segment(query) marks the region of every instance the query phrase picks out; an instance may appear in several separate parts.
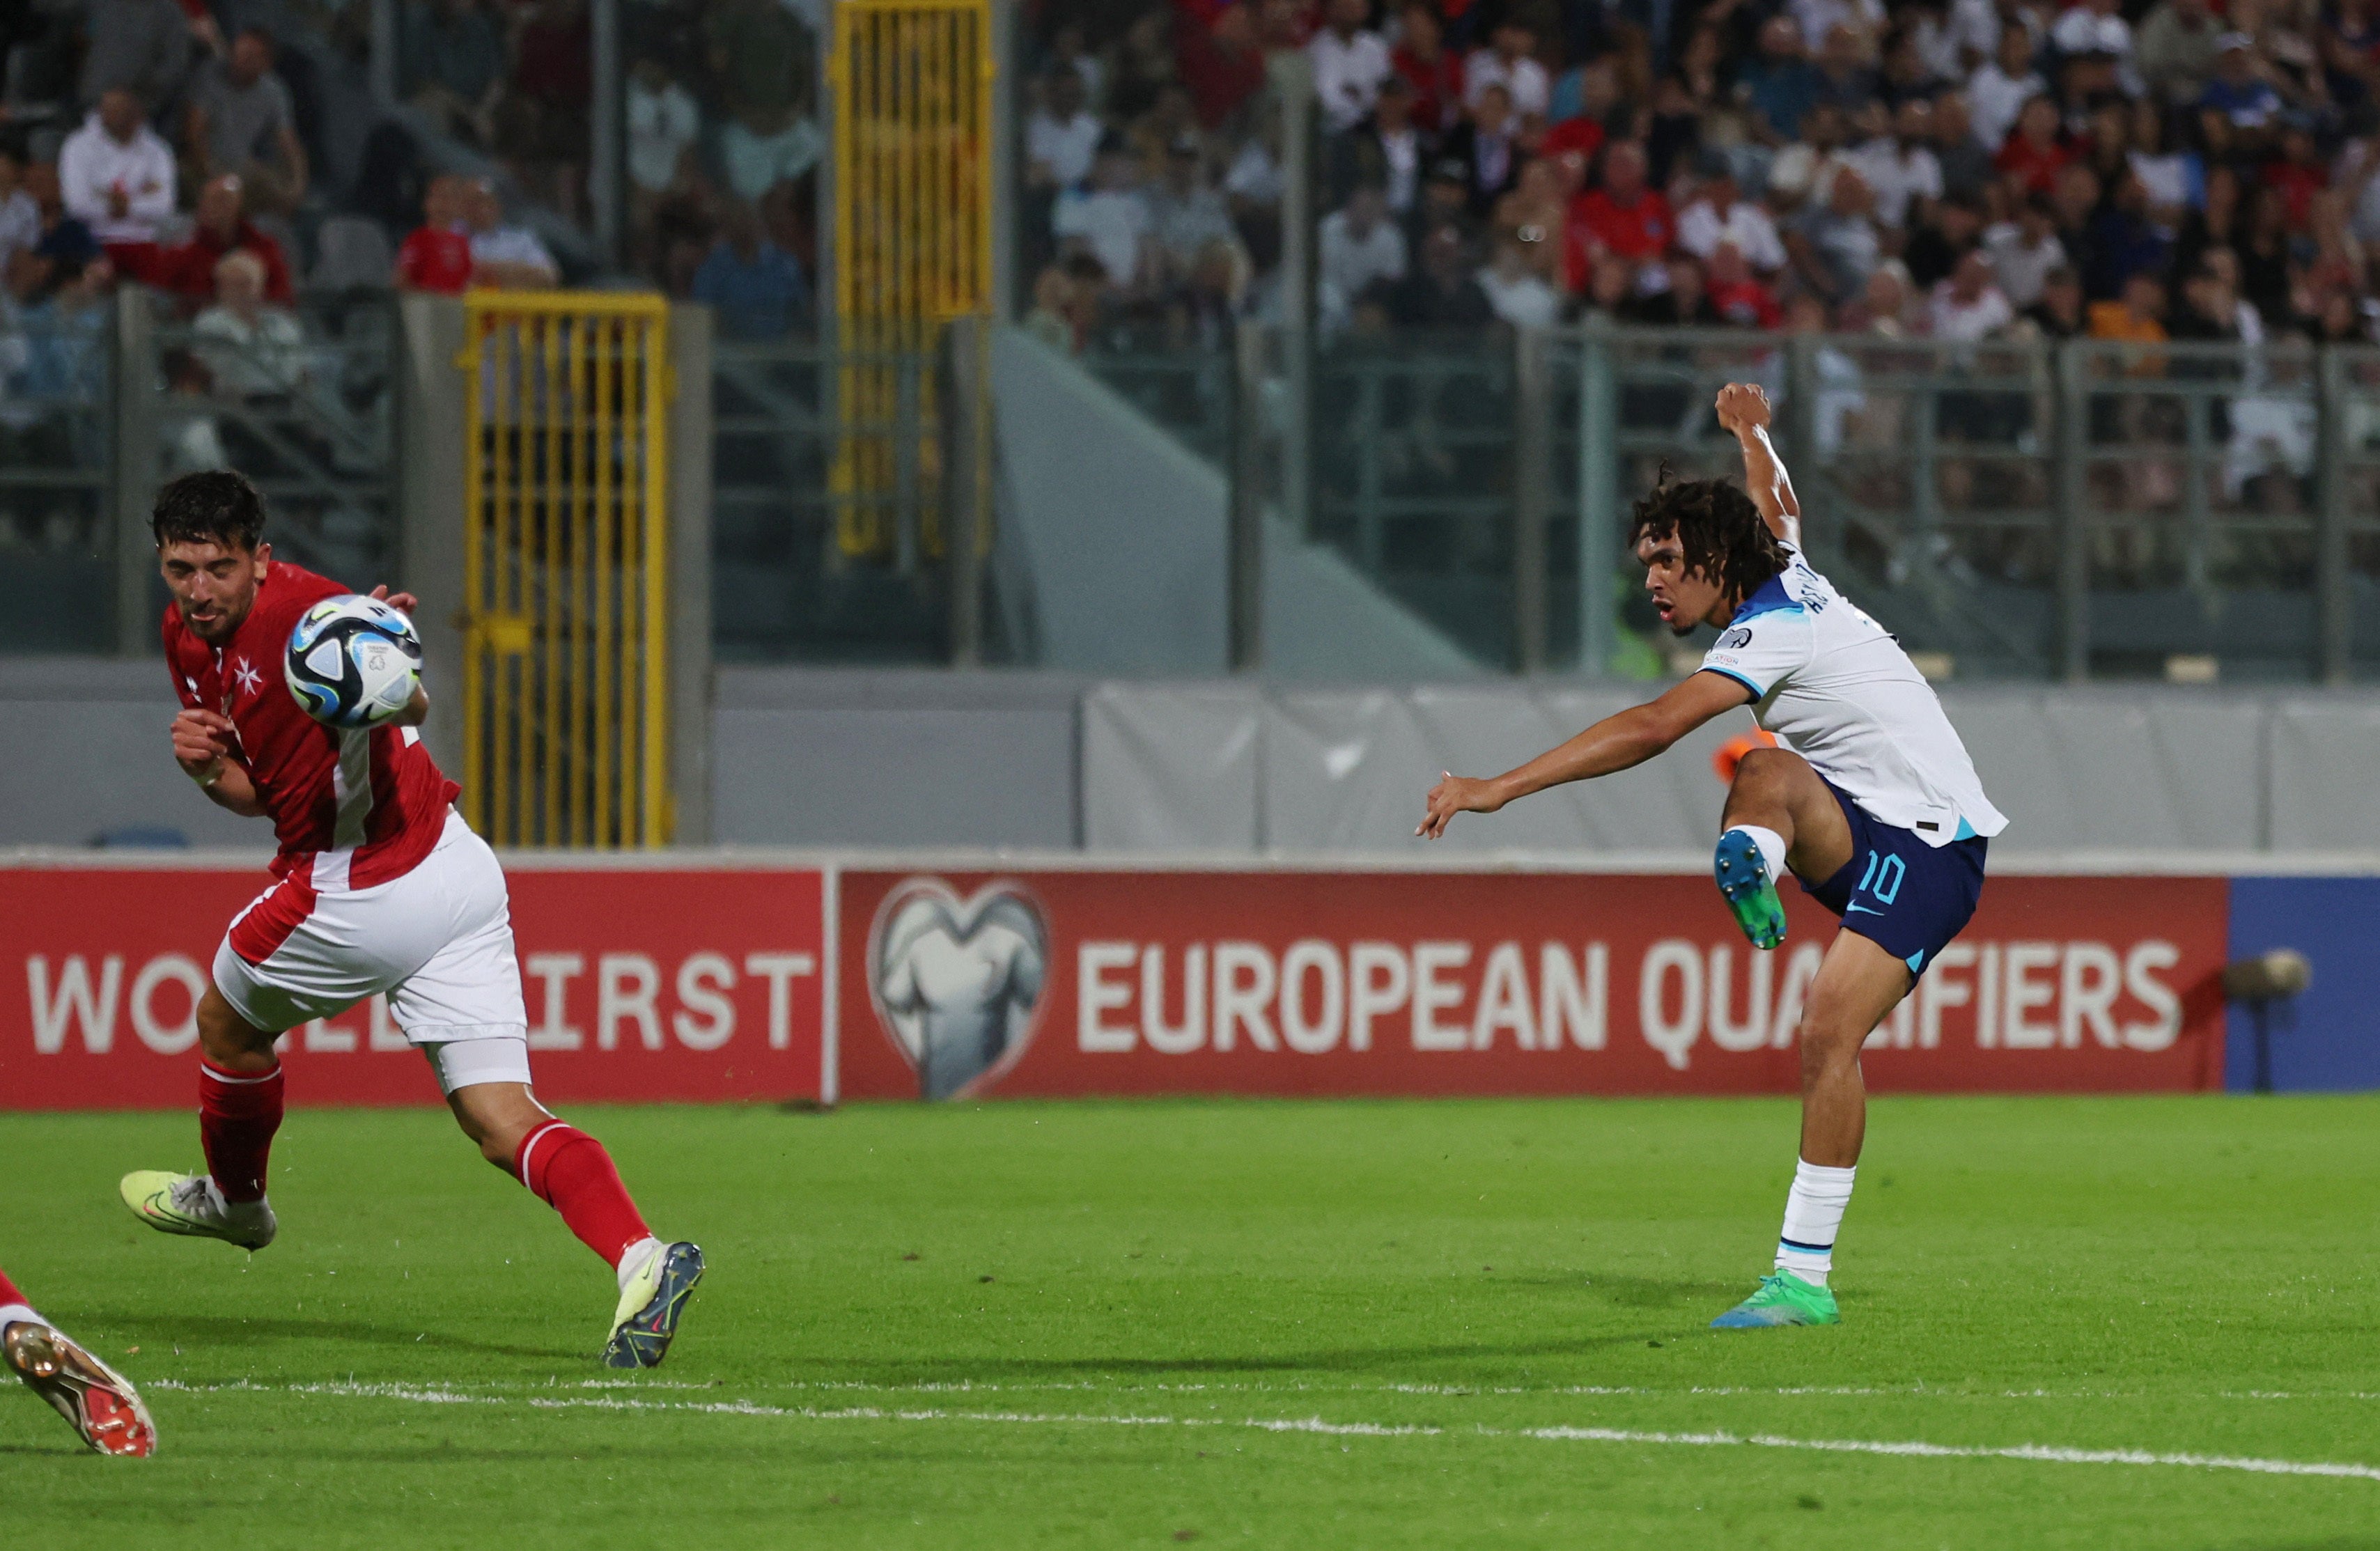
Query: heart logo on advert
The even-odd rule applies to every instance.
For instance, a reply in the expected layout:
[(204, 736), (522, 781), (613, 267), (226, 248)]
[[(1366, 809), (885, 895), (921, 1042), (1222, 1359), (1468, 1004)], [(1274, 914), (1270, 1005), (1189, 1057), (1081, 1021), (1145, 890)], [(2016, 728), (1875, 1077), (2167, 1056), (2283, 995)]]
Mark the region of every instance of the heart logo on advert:
[(931, 1099), (970, 1097), (991, 1087), (1021, 1057), (1030, 1037), (1032, 1015), (1046, 981), (1050, 937), (1041, 908), (1020, 885), (1003, 880), (989, 883), (965, 901), (944, 879), (924, 877), (906, 879), (889, 893), (877, 912), (868, 940), (868, 969), (870, 996), (881, 1025), (918, 1075), (921, 1097)]

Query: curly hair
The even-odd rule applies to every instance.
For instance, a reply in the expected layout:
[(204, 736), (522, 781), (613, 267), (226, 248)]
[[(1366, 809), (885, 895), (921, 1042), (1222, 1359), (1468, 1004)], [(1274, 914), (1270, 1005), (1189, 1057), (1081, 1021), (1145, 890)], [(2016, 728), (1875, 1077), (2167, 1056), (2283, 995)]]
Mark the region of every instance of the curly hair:
[(1728, 596), (1741, 601), (1785, 570), (1790, 561), (1781, 544), (1749, 496), (1735, 484), (1722, 479), (1674, 480), (1665, 463), (1654, 491), (1635, 504), (1625, 543), (1632, 551), (1644, 539), (1679, 539), (1687, 568), (1715, 579)]
[(186, 474), (161, 488), (152, 511), (152, 528), (158, 547), (178, 542), (216, 542), (228, 549), (254, 551), (262, 540), (266, 513), (262, 496), (246, 478), (226, 469)]

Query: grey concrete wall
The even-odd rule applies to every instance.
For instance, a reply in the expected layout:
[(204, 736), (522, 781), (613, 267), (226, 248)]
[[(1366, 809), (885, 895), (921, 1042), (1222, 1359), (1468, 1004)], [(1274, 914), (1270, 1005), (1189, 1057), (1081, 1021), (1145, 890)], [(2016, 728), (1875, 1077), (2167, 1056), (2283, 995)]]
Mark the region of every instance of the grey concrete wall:
[(177, 832), (194, 845), (272, 848), (270, 823), (236, 817), (213, 806), (183, 773), (171, 757), (168, 729), (178, 709), (162, 656), (144, 660), (0, 658), (0, 745), (9, 756), (0, 762), (0, 844), (86, 845), (111, 832), (135, 829)]
[[(1654, 687), (1540, 682), (1330, 688), (1228, 680), (1104, 682), (1049, 673), (740, 668), (717, 672), (709, 793), (718, 844), (1394, 853), (1407, 847), (1422, 793), (1441, 769), (1484, 774), (1512, 766)], [(2044, 857), (2083, 852), (2254, 853), (2313, 859), (2380, 851), (2380, 691), (1950, 686), (1943, 694), (1991, 795), (2013, 821), (1994, 854)], [(0, 768), (0, 844), (85, 844), (133, 827), (177, 830), (193, 844), (268, 847), (267, 828), (216, 810), (176, 770), (165, 744), (175, 703), (159, 663), (93, 659), (0, 659), (0, 735), (14, 757)], [(1447, 851), (1686, 851), (1706, 844), (1722, 796), (1710, 755), (1750, 719), (1730, 714), (1637, 770), (1550, 793), (1449, 832)]]
[(922, 671), (817, 671), (722, 667), (713, 715), (712, 839), (722, 844), (936, 845), (1066, 848), (1080, 844), (1076, 709), (1084, 682), (1062, 676)]
[[(1228, 665), (1229, 484), (1224, 473), (1193, 454), (1078, 365), (1015, 329), (995, 334), (992, 361), (1002, 501), (1003, 577), (1029, 590), (1041, 669), (1101, 675), (1198, 675), (1222, 673)], [(1324, 681), (1354, 677), (1463, 679), (1483, 673), (1450, 638), (1375, 586), (1328, 547), (1305, 543), (1285, 523), (1268, 521), (1264, 539), (1262, 631), (1265, 670), (1275, 677)]]

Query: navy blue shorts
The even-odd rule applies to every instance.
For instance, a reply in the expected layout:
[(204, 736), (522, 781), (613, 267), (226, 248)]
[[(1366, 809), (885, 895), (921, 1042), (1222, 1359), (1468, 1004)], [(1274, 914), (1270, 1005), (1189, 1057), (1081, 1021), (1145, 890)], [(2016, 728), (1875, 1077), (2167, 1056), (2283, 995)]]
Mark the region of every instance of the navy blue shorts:
[(1821, 885), (1801, 880), (1803, 891), (1842, 919), (1843, 928), (1869, 938), (1918, 974), (1962, 929), (1973, 915), (1983, 885), (1987, 841), (1979, 835), (1932, 847), (1913, 832), (1876, 820), (1829, 782), (1828, 785), (1850, 828), (1853, 847), (1852, 860)]

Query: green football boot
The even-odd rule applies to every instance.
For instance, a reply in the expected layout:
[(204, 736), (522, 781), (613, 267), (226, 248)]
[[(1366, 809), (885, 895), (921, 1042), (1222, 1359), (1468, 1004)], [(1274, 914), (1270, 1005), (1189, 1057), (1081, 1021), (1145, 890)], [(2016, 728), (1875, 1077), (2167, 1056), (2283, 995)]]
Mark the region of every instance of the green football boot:
[(1720, 836), (1714, 855), (1714, 879), (1747, 939), (1758, 949), (1774, 950), (1785, 941), (1787, 924), (1780, 899), (1759, 850), (1749, 835), (1732, 829)]
[(1752, 1328), (1782, 1326), (1817, 1326), (1840, 1324), (1841, 1318), (1836, 1300), (1829, 1288), (1807, 1281), (1792, 1272), (1780, 1269), (1762, 1278), (1755, 1294), (1710, 1322), (1713, 1328)]

